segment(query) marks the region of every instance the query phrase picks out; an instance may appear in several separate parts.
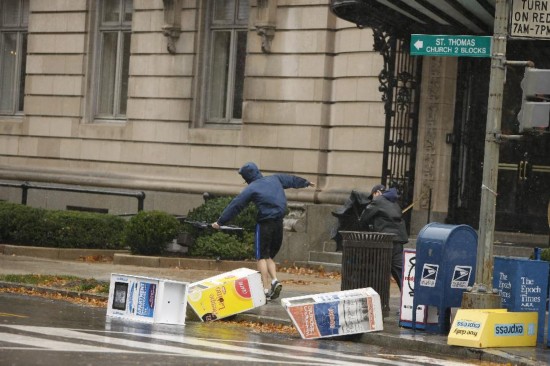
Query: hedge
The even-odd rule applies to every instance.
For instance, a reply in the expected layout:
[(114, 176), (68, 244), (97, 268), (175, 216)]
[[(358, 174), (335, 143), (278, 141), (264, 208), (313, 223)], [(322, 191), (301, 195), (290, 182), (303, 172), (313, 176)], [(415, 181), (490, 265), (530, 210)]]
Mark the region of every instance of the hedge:
[(166, 213), (159, 211), (141, 211), (128, 222), (125, 229), (124, 242), (130, 249), (133, 254), (148, 255), (158, 255), (163, 254), (168, 243), (176, 238), (181, 229), (181, 225), (176, 218)]
[(112, 249), (123, 249), (123, 234), (126, 221), (122, 218), (114, 215), (72, 211), (48, 210), (6, 202), (0, 202), (0, 241), (11, 244), (46, 247), (69, 248)]

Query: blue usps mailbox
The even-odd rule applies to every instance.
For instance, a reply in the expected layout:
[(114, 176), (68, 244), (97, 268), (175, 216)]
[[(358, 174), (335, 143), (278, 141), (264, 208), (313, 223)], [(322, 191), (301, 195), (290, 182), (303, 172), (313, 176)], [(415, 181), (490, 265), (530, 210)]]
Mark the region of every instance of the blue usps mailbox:
[(525, 311), (530, 312), (538, 312), (538, 326), (537, 343), (544, 343), (544, 335), (548, 281), (549, 267), (549, 263), (545, 261), (535, 260), (530, 260), (526, 258), (502, 257), (494, 256), (493, 288), (498, 289), (502, 299), (502, 306), (510, 311), (519, 312)]
[[(437, 324), (427, 323), (425, 327), (426, 331), (434, 333), (447, 334), (450, 329), (450, 315), (452, 307), (460, 307), (463, 293), (468, 286), (472, 286), (474, 282), (477, 250), (477, 234), (473, 228), (467, 225), (452, 225), (437, 223), (429, 223), (419, 233), (416, 243), (416, 266), (415, 271), (413, 309), (420, 305), (435, 307), (437, 312)], [(414, 315), (413, 325), (417, 322)]]

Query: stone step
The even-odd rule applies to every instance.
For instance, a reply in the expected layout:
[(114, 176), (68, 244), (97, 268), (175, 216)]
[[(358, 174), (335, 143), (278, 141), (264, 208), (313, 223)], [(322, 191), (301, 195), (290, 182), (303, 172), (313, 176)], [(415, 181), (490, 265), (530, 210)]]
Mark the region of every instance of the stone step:
[(328, 263), (339, 264), (341, 263), (342, 253), (340, 252), (317, 252), (313, 251), (309, 253), (309, 261), (316, 262), (323, 262)]
[(495, 244), (493, 247), (493, 251), (494, 255), (498, 256), (515, 257), (530, 257), (534, 252), (534, 248), (514, 245), (505, 245), (507, 244), (497, 245)]
[(301, 267), (310, 268), (319, 270), (321, 269), (325, 271), (326, 272), (336, 272), (341, 273), (341, 266), (340, 264), (330, 263), (311, 261), (305, 262), (300, 261), (296, 261), (295, 264), (296, 266)]

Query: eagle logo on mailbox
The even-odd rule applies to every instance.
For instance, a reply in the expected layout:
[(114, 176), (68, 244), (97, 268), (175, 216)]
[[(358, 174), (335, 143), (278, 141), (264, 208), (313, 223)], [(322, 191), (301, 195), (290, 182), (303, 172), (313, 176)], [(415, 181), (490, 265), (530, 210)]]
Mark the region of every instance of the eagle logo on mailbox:
[(451, 288), (459, 288), (463, 289), (467, 288), (472, 270), (472, 266), (463, 266), (457, 265), (455, 267), (451, 283)]
[(435, 287), (439, 266), (440, 265), (434, 264), (430, 264), (426, 263), (423, 267), (422, 272), (422, 276), (420, 282), (420, 286)]

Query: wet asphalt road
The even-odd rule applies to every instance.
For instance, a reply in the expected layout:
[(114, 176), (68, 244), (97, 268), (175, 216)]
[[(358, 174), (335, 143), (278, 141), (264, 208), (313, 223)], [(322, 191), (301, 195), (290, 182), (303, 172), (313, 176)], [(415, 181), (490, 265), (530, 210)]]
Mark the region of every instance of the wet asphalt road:
[(105, 308), (96, 308), (37, 297), (1, 293), (0, 298), (0, 365), (108, 365), (112, 366), (135, 365), (256, 365), (260, 364), (291, 365), (462, 365), (466, 363), (410, 354), (396, 354), (390, 350), (363, 344), (332, 339), (314, 340), (302, 340), (298, 335), (278, 334), (260, 334), (239, 326), (231, 326), (220, 321), (211, 323), (189, 322), (184, 326), (154, 325), (111, 319), (105, 316)]

